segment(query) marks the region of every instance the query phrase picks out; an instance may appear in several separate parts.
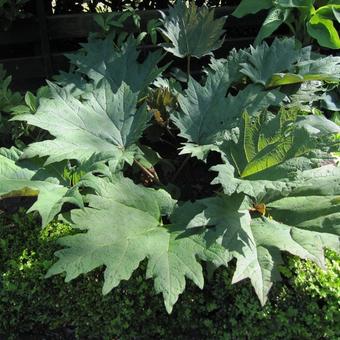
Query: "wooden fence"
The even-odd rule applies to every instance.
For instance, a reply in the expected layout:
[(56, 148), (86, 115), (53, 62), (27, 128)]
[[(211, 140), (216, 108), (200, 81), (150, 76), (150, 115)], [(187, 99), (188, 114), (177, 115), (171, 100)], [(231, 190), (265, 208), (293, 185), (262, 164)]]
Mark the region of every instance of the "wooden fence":
[[(10, 31), (0, 33), (0, 62), (13, 77), (13, 88), (23, 90), (35, 88), (43, 84), (45, 79), (49, 78), (60, 70), (68, 70), (68, 62), (63, 53), (78, 49), (80, 42), (85, 42), (89, 33), (99, 30), (91, 14), (78, 14), (46, 16), (44, 10), (42, 0), (37, 0), (37, 15), (33, 18), (16, 21)], [(218, 52), (218, 56), (225, 56), (234, 47), (239, 48), (247, 46), (252, 43), (262, 19), (257, 16), (253, 16), (240, 20), (229, 16), (226, 22), (226, 38), (222, 47)], [(159, 11), (154, 10), (140, 11), (142, 29), (149, 20), (160, 17)], [(229, 15), (235, 9), (232, 7), (223, 7), (215, 9), (215, 16), (219, 17)], [(133, 22), (127, 22), (124, 28), (129, 32), (133, 32)], [(153, 46), (144, 45), (140, 47), (147, 50)], [(193, 67), (200, 67), (196, 62)]]

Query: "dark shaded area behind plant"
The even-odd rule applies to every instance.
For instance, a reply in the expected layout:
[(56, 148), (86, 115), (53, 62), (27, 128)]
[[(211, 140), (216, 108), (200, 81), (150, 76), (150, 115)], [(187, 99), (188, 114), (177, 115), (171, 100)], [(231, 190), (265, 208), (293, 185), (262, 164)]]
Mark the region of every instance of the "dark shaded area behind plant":
[[(127, 0), (117, 1), (113, 0), (99, 1), (101, 0), (83, 1), (57, 0), (55, 5), (53, 8), (50, 0), (44, 0), (44, 4), (46, 11), (51, 15), (53, 11), (56, 14), (77, 13), (81, 13), (83, 10), (82, 4), (86, 3), (90, 12), (95, 12), (95, 9), (99, 2), (107, 6), (113, 11), (121, 11), (123, 8), (130, 7), (141, 10), (150, 9), (164, 9), (174, 2), (173, 1), (165, 0), (145, 0), (141, 1)], [(210, 6), (237, 6), (240, 2), (240, 0), (199, 0), (194, 2), (199, 6), (203, 5), (204, 3)], [(28, 0), (28, 3), (24, 7), (25, 11), (35, 13), (36, 9), (36, 1)]]

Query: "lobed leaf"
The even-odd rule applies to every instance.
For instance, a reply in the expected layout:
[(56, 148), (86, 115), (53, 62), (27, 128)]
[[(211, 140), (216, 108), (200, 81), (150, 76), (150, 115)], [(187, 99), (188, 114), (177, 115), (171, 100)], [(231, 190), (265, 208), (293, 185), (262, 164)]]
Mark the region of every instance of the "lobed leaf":
[(163, 226), (161, 216), (169, 213), (173, 210), (174, 202), (166, 192), (149, 189), (135, 185), (131, 180), (120, 177), (110, 183), (99, 178), (93, 179), (92, 186), (95, 190), (95, 195), (88, 195), (89, 208), (71, 211), (69, 219), (73, 228), (82, 230), (87, 232), (63, 238), (59, 241), (66, 248), (55, 253), (59, 260), (48, 270), (47, 277), (66, 271), (65, 281), (69, 281), (100, 266), (105, 265), (103, 293), (105, 294), (118, 285), (121, 280), (127, 280), (143, 259), (148, 258), (147, 277), (155, 279), (155, 291), (163, 293), (166, 309), (170, 313), (175, 303), (185, 287), (185, 277), (189, 278), (202, 289), (203, 279), (202, 268), (197, 259), (210, 260), (216, 265), (226, 264), (228, 259), (227, 252), (217, 244), (208, 247), (202, 235), (197, 234), (189, 235), (182, 235), (186, 229), (180, 224), (173, 226)]
[[(249, 278), (263, 306), (264, 305), (273, 282), (280, 280), (280, 275), (278, 267), (282, 262), (281, 251), (286, 251), (290, 253), (315, 262), (320, 266), (324, 268), (324, 257), (323, 250), (326, 246), (339, 252), (339, 229), (337, 224), (340, 217), (340, 207), (339, 202), (340, 185), (336, 187), (336, 196), (330, 196), (322, 190), (322, 184), (314, 183), (313, 189), (320, 188), (319, 196), (312, 196), (306, 191), (291, 191), (287, 198), (282, 194), (275, 198), (268, 196), (261, 201), (253, 201), (242, 194), (222, 195), (217, 197), (200, 200), (193, 203), (188, 203), (179, 208), (175, 216), (191, 229), (205, 227), (207, 231), (205, 237), (208, 242), (216, 242), (224, 247), (237, 261), (236, 268), (232, 282), (236, 283), (244, 279)], [(261, 202), (265, 207), (265, 212), (258, 212), (254, 207)], [(324, 180), (332, 183), (332, 177), (325, 176)], [(300, 182), (300, 186), (309, 187), (305, 183)], [(317, 202), (322, 202), (319, 208)], [(339, 168), (332, 168), (337, 170), (339, 174)]]
[(340, 131), (338, 126), (323, 117), (315, 116), (299, 116), (297, 111), (289, 109), (281, 109), (277, 116), (271, 116), (266, 113), (252, 116), (245, 112), (242, 119), (238, 141), (229, 140), (221, 148), (225, 155), (226, 164), (216, 166), (212, 169), (219, 172), (218, 176), (212, 183), (221, 183), (226, 194), (231, 194), (235, 192), (243, 192), (253, 197), (257, 197), (273, 191), (285, 191), (289, 185), (289, 181), (293, 178), (298, 171), (313, 168), (320, 166), (324, 158), (331, 161), (332, 157), (329, 152), (339, 150), (339, 143), (334, 136)]
[(223, 71), (209, 73), (205, 85), (203, 86), (193, 79), (189, 80), (188, 88), (183, 95), (179, 95), (178, 100), (182, 112), (174, 115), (172, 119), (180, 130), (180, 136), (185, 138), (190, 142), (185, 144), (181, 153), (190, 153), (200, 159), (205, 160), (209, 151), (213, 150), (218, 151), (220, 145), (225, 138), (231, 138), (231, 129), (237, 125), (243, 111), (246, 110), (253, 114), (272, 105), (277, 105), (282, 101), (285, 96), (277, 91), (267, 92), (262, 91), (260, 87), (256, 85), (249, 85), (235, 96), (230, 95), (225, 97), (232, 82), (226, 67)]
[(49, 132), (55, 139), (31, 144), (24, 152), (23, 157), (48, 156), (46, 164), (68, 159), (73, 159), (81, 161), (87, 160), (94, 153), (110, 157), (119, 161), (126, 161), (131, 164), (133, 160), (133, 156), (136, 151), (136, 144), (151, 117), (145, 105), (137, 108), (138, 93), (134, 93), (124, 82), (115, 94), (107, 81), (102, 81), (100, 85), (90, 93), (84, 94), (82, 102), (67, 91), (49, 82), (53, 98), (43, 100), (35, 115), (23, 115), (15, 117), (14, 120), (25, 120), (29, 124), (37, 126)]
[(153, 80), (155, 80), (166, 67), (158, 68), (157, 63), (162, 59), (162, 55), (160, 51), (149, 54), (142, 64), (138, 60), (140, 54), (137, 49), (137, 40), (130, 38), (119, 48), (115, 47), (111, 35), (102, 40), (100, 39), (93, 40), (85, 44), (82, 44), (83, 50), (79, 53), (67, 55), (71, 62), (77, 66), (79, 72), (85, 75), (94, 81), (95, 86), (104, 79), (110, 84), (113, 92), (117, 92), (123, 83), (127, 84), (131, 89), (135, 93), (145, 90)]
[(163, 18), (162, 21), (164, 28), (160, 30), (165, 37), (170, 40), (170, 46), (166, 45), (163, 45), (164, 49), (169, 52), (180, 58), (191, 56), (198, 58), (202, 57), (221, 47), (223, 40), (219, 39), (224, 32), (223, 27), (225, 23), (225, 18), (214, 19), (214, 10), (211, 10), (206, 7), (197, 8), (194, 2), (191, 1), (188, 8), (183, 0), (178, 0), (172, 8), (170, 6), (168, 16), (161, 12)]
[(256, 47), (251, 47), (250, 52), (248, 52), (248, 61), (242, 65), (241, 72), (250, 78), (252, 82), (261, 84), (265, 86), (271, 78), (273, 74), (289, 70), (293, 64), (299, 60), (301, 55), (301, 49), (298, 48), (294, 39), (288, 38), (283, 39), (275, 39), (270, 47), (266, 42)]

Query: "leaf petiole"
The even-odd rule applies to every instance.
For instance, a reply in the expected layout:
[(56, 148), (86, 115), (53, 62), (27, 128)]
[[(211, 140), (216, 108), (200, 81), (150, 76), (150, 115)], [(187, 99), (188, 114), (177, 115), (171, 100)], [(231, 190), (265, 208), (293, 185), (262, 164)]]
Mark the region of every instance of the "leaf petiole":
[(191, 55), (188, 55), (187, 58), (187, 83), (189, 83), (189, 80), (191, 72)]
[(143, 166), (140, 162), (135, 159), (134, 162), (145, 174), (155, 182), (158, 184), (162, 184), (161, 183), (157, 174), (156, 171), (151, 172), (150, 170)]

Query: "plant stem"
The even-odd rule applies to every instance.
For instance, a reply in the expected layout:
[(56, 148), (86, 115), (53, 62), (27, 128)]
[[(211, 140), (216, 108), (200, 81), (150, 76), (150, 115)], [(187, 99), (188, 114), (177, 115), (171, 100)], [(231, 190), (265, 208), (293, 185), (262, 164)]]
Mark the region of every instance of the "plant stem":
[(289, 28), (294, 36), (295, 36), (296, 32), (293, 26), (290, 22), (285, 22), (285, 23)]
[(153, 173), (142, 165), (139, 161), (135, 160), (134, 159), (134, 163), (149, 177), (155, 182), (158, 184), (162, 184), (161, 183), (158, 176), (156, 172)]
[(190, 154), (189, 156), (188, 154), (186, 158), (176, 172), (172, 178), (172, 182), (174, 182), (175, 181), (182, 170), (188, 162), (190, 158)]
[(189, 81), (191, 70), (191, 55), (188, 55), (187, 58), (187, 83), (189, 83)]
[(148, 95), (145, 96), (139, 99), (137, 103), (138, 103), (138, 104), (142, 102), (148, 98)]

